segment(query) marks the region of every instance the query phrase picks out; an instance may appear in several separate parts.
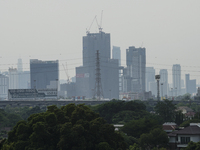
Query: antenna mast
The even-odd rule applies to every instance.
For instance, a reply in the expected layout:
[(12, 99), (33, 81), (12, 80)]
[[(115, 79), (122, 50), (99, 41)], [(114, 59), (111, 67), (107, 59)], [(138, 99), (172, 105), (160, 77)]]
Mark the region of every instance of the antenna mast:
[(97, 50), (96, 55), (96, 75), (95, 73), (96, 77), (95, 84), (94, 93), (94, 97), (97, 96), (97, 100), (101, 100), (100, 99), (102, 95), (102, 99), (104, 97), (103, 94), (102, 85), (101, 84), (101, 80), (100, 65), (99, 50)]

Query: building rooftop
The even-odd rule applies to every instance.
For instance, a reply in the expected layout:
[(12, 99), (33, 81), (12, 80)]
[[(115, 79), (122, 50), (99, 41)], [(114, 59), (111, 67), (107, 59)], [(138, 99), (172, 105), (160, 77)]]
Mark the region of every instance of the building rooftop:
[(33, 64), (45, 64), (58, 63), (58, 60), (50, 61), (44, 61), (36, 59), (30, 59), (30, 63)]
[(194, 126), (192, 123), (191, 125), (181, 130), (172, 132), (173, 133), (168, 134), (168, 136), (184, 135), (198, 135), (199, 134), (200, 136), (200, 127), (198, 125), (194, 124)]

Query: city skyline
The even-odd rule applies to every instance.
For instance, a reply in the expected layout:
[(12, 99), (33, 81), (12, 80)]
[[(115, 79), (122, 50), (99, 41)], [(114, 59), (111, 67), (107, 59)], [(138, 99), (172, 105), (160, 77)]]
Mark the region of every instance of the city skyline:
[[(182, 79), (185, 79), (184, 75), (190, 73), (191, 79), (197, 79), (198, 84), (200, 81), (200, 75), (198, 71), (198, 57), (200, 45), (198, 41), (200, 34), (200, 22), (197, 18), (200, 11), (197, 6), (199, 6), (200, 2), (196, 0), (192, 1), (181, 0), (175, 1), (160, 1), (156, 0), (148, 1), (110, 1), (98, 1), (94, 2), (89, 0), (86, 2), (79, 2), (78, 6), (76, 2), (70, 1), (67, 2), (62, 0), (58, 2), (53, 0), (47, 1), (35, 1), (30, 2), (23, 0), (17, 2), (11, 1), (0, 1), (0, 17), (2, 20), (0, 27), (1, 36), (0, 37), (0, 50), (1, 48), (0, 67), (0, 71), (7, 71), (9, 67), (17, 68), (17, 62), (18, 58), (22, 58), (24, 70), (29, 70), (29, 59), (52, 60), (59, 60), (61, 73), (60, 79), (66, 78), (65, 72), (62, 65), (67, 63), (70, 77), (75, 76), (75, 67), (82, 65), (82, 36), (86, 35), (86, 27), (88, 30), (96, 14), (98, 22), (100, 22), (101, 14), (103, 9), (102, 26), (104, 31), (111, 34), (111, 47), (114, 45), (120, 47), (122, 56), (121, 61), (122, 65), (125, 66), (125, 51), (129, 46), (144, 47), (147, 49), (146, 53), (147, 59), (146, 66), (156, 68), (156, 74), (158, 74), (160, 69), (167, 69), (169, 74), (169, 83), (172, 83), (172, 71), (171, 66), (174, 64), (180, 64), (182, 68)], [(91, 33), (98, 33), (98, 28), (94, 20), (94, 22), (90, 30)]]

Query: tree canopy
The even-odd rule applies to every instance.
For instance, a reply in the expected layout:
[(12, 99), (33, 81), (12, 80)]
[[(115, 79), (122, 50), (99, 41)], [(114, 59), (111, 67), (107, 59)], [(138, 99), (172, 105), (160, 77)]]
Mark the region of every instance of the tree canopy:
[(139, 101), (131, 101), (127, 102), (119, 100), (113, 100), (111, 101), (91, 108), (96, 112), (99, 113), (101, 117), (102, 117), (109, 123), (114, 123), (112, 124), (120, 123), (124, 123), (129, 121), (133, 119), (138, 119), (147, 115), (148, 115), (148, 112), (146, 110), (146, 105)]
[(11, 132), (9, 132), (7, 141), (4, 144), (2, 150), (12, 149), (15, 150), (24, 150), (22, 149), (31, 150), (62, 150), (66, 149), (77, 150), (102, 150), (104, 149), (109, 150), (126, 149), (126, 145), (122, 136), (114, 131), (114, 126), (106, 123), (107, 122), (96, 113), (92, 111), (86, 106), (82, 104), (76, 106), (75, 104), (68, 104), (70, 105), (62, 106), (60, 109), (54, 105), (53, 106), (49, 106), (47, 111), (40, 113), (31, 115), (26, 121), (19, 121), (16, 125)]
[(157, 103), (154, 109), (155, 109), (155, 112), (163, 118), (164, 122), (174, 122), (176, 117), (176, 113), (175, 109), (176, 111), (176, 107), (172, 102), (172, 101), (165, 99), (167, 100), (160, 101)]

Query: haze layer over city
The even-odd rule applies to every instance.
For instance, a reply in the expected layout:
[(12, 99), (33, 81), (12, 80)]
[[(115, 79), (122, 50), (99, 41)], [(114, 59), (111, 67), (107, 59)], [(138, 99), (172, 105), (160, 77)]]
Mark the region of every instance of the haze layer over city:
[[(95, 1), (87, 0), (83, 2), (67, 1), (27, 1), (23, 0), (18, 2), (12, 1), (0, 1), (0, 16), (1, 20), (0, 29), (0, 47), (1, 51), (0, 66), (0, 72), (8, 71), (9, 67), (17, 68), (18, 57), (22, 59), (23, 66), (23, 70), (30, 70), (30, 59), (49, 60), (59, 60), (59, 79), (67, 80), (66, 68), (70, 77), (73, 77), (77, 74), (75, 68), (83, 65), (82, 60), (83, 43), (82, 38), (87, 35), (86, 31), (93, 33), (99, 33), (99, 29), (98, 24), (101, 24), (102, 31), (110, 34), (110, 50), (112, 50), (112, 46), (120, 47), (121, 53), (121, 66), (126, 67), (126, 50), (133, 46), (137, 48), (141, 47), (146, 49), (146, 67), (154, 67), (155, 74), (159, 74), (161, 69), (167, 69), (169, 82), (172, 83), (172, 66), (179, 63), (181, 67), (181, 79), (185, 79), (185, 74), (190, 74), (190, 79), (196, 79), (196, 83), (199, 83), (200, 79), (198, 60), (199, 49), (200, 47), (198, 40), (200, 37), (200, 24), (199, 17), (200, 11), (198, 8), (200, 1), (180, 1), (161, 1), (157, 0), (147, 1)], [(174, 88), (172, 86), (168, 88)]]

